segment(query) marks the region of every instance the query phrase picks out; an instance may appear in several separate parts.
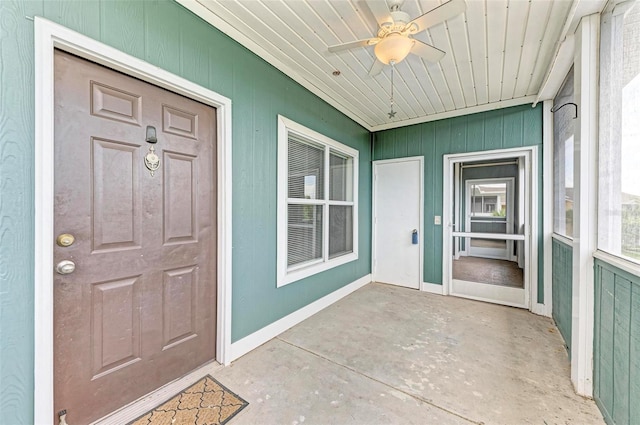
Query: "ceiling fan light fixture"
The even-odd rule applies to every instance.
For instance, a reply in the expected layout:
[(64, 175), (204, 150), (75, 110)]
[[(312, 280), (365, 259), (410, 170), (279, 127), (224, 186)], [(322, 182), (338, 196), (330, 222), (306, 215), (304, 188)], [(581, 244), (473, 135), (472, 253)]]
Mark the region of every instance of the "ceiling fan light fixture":
[(409, 37), (399, 34), (390, 34), (376, 44), (374, 50), (376, 57), (383, 63), (388, 65), (391, 62), (399, 63), (410, 53), (415, 41)]

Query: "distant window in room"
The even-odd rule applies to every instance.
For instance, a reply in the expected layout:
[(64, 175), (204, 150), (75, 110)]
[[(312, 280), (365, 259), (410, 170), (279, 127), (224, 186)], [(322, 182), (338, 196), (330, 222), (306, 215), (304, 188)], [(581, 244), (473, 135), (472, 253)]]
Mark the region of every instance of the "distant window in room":
[(289, 120), (279, 116), (278, 153), (278, 265), (279, 269), (278, 287), (350, 261), (357, 259), (357, 177), (358, 151)]
[(481, 184), (471, 184), (469, 188), (470, 192), (471, 200), (470, 204), (471, 208), (470, 212), (472, 217), (504, 216), (506, 212), (506, 199), (507, 183), (483, 183)]
[(599, 183), (598, 210), (598, 249), (640, 263), (640, 2), (626, 2), (617, 5), (612, 12), (603, 14), (602, 19), (600, 86)]
[(553, 212), (554, 216), (553, 231), (558, 234), (569, 238), (573, 238), (573, 214), (574, 194), (573, 169), (574, 120), (576, 109), (573, 105), (565, 105), (574, 102), (574, 77), (572, 68), (569, 72), (563, 84), (554, 101), (554, 106), (556, 110), (553, 115), (554, 122), (553, 161), (553, 180), (554, 184), (553, 197)]

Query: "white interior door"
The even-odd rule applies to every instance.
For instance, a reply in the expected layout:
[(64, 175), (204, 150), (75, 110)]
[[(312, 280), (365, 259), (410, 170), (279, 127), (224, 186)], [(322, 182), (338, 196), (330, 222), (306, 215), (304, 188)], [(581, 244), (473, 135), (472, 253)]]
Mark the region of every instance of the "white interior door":
[(413, 157), (373, 162), (374, 182), (373, 231), (373, 276), (375, 281), (419, 289), (422, 279), (422, 253), (423, 157)]

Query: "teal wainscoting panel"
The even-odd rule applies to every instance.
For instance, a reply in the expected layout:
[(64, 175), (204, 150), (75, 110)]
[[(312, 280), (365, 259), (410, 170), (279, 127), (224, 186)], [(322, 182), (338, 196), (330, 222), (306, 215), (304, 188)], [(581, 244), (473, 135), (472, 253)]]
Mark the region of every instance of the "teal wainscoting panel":
[(566, 344), (568, 353), (570, 356), (572, 321), (572, 254), (572, 246), (566, 244), (554, 238), (552, 244), (552, 278), (553, 318)]
[[(172, 0), (120, 1), (96, 0), (74, 1), (40, 0), (1, 0), (0, 5), (0, 236), (0, 417), (0, 424), (33, 424), (34, 354), (33, 341), (34, 233), (34, 16), (41, 16), (185, 78), (230, 98), (233, 103), (233, 168), (233, 254), (232, 266), (233, 280), (232, 341), (237, 340), (370, 273), (371, 221), (371, 148), (369, 132), (267, 63)], [(359, 260), (281, 288), (276, 289), (277, 119), (278, 113), (360, 151), (359, 221)]]
[(594, 398), (608, 424), (625, 425), (640, 424), (640, 276), (623, 271), (604, 261), (596, 260), (594, 267), (595, 276), (594, 323)]
[(442, 284), (442, 226), (433, 224), (435, 215), (442, 215), (442, 201), (443, 155), (447, 154), (529, 146), (539, 146), (538, 170), (540, 178), (538, 194), (539, 204), (538, 212), (539, 216), (538, 255), (539, 259), (538, 302), (544, 301), (542, 226), (542, 105), (532, 108), (529, 104), (420, 124), (408, 127), (377, 132), (374, 138), (374, 160), (381, 160), (420, 155), (425, 157), (424, 221), (425, 225), (424, 234), (424, 280), (429, 283)]

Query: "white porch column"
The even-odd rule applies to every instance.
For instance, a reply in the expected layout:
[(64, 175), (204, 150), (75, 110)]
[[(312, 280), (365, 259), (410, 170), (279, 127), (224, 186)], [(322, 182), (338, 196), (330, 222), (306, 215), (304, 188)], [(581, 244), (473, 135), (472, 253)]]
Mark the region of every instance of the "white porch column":
[(600, 14), (593, 14), (582, 18), (575, 35), (574, 72), (574, 86), (575, 100), (578, 106), (578, 117), (575, 121), (574, 152), (574, 202), (573, 277), (571, 363), (571, 378), (577, 393), (586, 396), (592, 396), (593, 388), (593, 342), (594, 292), (593, 254), (596, 248), (597, 186), (597, 87)]

